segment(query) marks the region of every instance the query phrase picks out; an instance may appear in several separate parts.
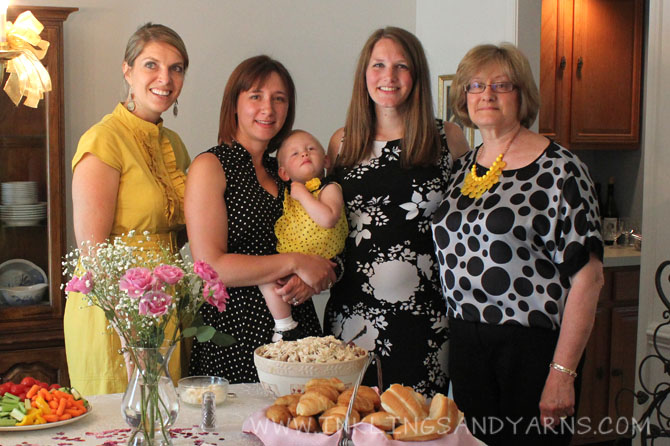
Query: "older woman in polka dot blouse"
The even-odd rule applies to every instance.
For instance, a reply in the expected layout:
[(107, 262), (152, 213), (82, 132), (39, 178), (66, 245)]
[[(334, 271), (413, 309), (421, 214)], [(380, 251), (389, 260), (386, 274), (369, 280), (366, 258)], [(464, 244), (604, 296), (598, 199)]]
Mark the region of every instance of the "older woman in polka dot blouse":
[(447, 299), (451, 336), (449, 360), (454, 397), (474, 434), (489, 445), (524, 444), (569, 444), (579, 387), (582, 355), (593, 325), (599, 292), (603, 282), (602, 267), (603, 250), (595, 191), (587, 169), (573, 153), (529, 129), (539, 109), (539, 96), (527, 59), (515, 46), (505, 45), (479, 45), (468, 52), (459, 65), (452, 87), (453, 113), (468, 126), (479, 128), (484, 143), (455, 162), (445, 198), (434, 215), (432, 227), (444, 295)]

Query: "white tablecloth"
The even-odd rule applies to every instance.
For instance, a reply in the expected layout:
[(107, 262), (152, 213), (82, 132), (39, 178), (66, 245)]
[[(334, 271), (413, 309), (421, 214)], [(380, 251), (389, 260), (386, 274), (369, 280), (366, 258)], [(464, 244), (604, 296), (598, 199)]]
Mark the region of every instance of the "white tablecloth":
[[(91, 414), (68, 425), (41, 430), (10, 432), (4, 431), (0, 432), (0, 446), (125, 446), (130, 430), (120, 414), (121, 394), (92, 396), (88, 398), (92, 406)], [(238, 384), (230, 386), (229, 391), (236, 394), (236, 398), (229, 398), (216, 408), (216, 431), (209, 433), (202, 432), (198, 427), (201, 421), (201, 411), (199, 407), (182, 404), (176, 423), (172, 428), (174, 445), (217, 445), (261, 446), (262, 442), (253, 435), (241, 433), (241, 428), (244, 421), (249, 415), (263, 407), (272, 404), (274, 398), (268, 394), (257, 384)]]

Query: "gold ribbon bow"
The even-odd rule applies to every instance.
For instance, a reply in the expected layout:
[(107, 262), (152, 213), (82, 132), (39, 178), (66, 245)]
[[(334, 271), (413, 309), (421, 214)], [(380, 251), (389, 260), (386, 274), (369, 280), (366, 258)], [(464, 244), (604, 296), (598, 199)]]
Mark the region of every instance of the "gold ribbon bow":
[[(43, 99), (45, 91), (51, 91), (52, 87), (51, 80), (48, 72), (40, 61), (45, 56), (49, 46), (49, 42), (41, 39), (39, 35), (44, 28), (42, 24), (38, 21), (30, 11), (25, 11), (18, 16), (14, 23), (7, 22), (7, 42), (9, 47), (9, 51), (0, 51), (0, 59), (5, 52), (11, 58), (6, 65), (6, 69), (9, 74), (4, 90), (8, 95), (14, 104), (18, 106), (23, 96), (27, 97), (23, 104), (34, 109), (38, 106), (39, 100)], [(1, 80), (5, 72), (0, 72)]]

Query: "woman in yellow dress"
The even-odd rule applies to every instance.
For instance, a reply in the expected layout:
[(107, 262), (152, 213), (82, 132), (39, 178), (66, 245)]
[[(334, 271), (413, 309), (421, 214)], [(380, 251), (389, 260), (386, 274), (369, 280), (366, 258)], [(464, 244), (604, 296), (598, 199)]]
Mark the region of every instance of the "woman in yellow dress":
[[(123, 74), (129, 88), (128, 98), (82, 136), (72, 162), (73, 176), (72, 186), (74, 229), (78, 245), (87, 240), (95, 244), (135, 229), (137, 234), (150, 233), (150, 241), (177, 250), (176, 233), (184, 227), (183, 201), (186, 169), (191, 162), (185, 147), (178, 134), (162, 126), (161, 114), (172, 106), (176, 115), (177, 99), (181, 91), (189, 60), (183, 40), (173, 30), (162, 25), (147, 23), (136, 31), (128, 41), (123, 63)], [(69, 293), (64, 316), (65, 345), (71, 384), (85, 395), (124, 392), (129, 381), (118, 335), (110, 328), (102, 310), (89, 304), (85, 295)], [(169, 368), (174, 379), (180, 378), (179, 349), (175, 349)]]

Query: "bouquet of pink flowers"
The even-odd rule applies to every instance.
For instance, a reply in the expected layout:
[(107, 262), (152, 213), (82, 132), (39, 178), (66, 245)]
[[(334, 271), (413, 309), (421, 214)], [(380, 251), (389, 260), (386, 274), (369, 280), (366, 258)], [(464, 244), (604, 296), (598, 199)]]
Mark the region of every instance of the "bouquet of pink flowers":
[[(70, 278), (65, 288), (66, 293), (77, 292), (87, 295), (90, 304), (101, 308), (110, 322), (128, 346), (150, 348), (174, 344), (182, 338), (195, 336), (199, 342), (211, 341), (221, 345), (229, 345), (236, 341), (231, 336), (218, 332), (212, 326), (204, 326), (197, 313), (203, 304), (213, 305), (220, 312), (224, 311), (229, 297), (226, 288), (210, 265), (201, 261), (193, 263), (166, 249), (145, 249), (142, 244), (130, 245), (120, 236), (112, 240), (94, 245), (85, 242), (82, 247), (67, 254), (63, 263), (65, 275)], [(175, 327), (166, 339), (167, 327), (170, 322)]]

